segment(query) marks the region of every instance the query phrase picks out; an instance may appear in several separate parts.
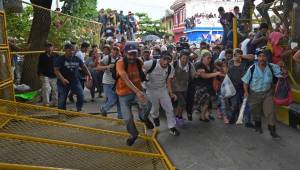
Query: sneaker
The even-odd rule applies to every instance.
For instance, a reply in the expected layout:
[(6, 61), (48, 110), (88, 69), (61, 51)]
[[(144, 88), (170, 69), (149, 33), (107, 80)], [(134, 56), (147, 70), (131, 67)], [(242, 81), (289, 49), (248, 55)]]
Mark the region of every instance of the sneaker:
[(156, 127), (159, 127), (160, 126), (160, 122), (159, 118), (154, 118), (153, 120)]
[(147, 128), (148, 129), (153, 129), (154, 127), (153, 123), (147, 118), (143, 121)]
[(91, 100), (91, 102), (94, 102), (95, 101), (93, 97)]
[(222, 113), (219, 107), (216, 112), (217, 118), (220, 119), (222, 118)]
[(249, 128), (253, 128), (254, 130), (255, 126), (252, 124), (254, 123), (249, 122), (251, 123), (245, 123), (245, 127)]
[(185, 125), (184, 124), (184, 119), (182, 118), (176, 117), (176, 125), (181, 126)]
[(138, 137), (129, 137), (126, 142), (128, 146), (132, 146), (135, 142), (137, 138)]
[(118, 115), (117, 118), (119, 119), (123, 119), (123, 116), (122, 115)]
[(100, 107), (100, 114), (105, 117), (107, 117), (107, 112), (102, 109), (104, 108)]
[(171, 130), (169, 131), (171, 135), (175, 136), (179, 136), (180, 134), (180, 132), (174, 127), (169, 129)]

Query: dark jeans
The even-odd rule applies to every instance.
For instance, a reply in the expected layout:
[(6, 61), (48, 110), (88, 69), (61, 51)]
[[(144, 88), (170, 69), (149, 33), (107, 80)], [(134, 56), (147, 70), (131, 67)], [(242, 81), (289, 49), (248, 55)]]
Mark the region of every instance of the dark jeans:
[(81, 111), (83, 104), (84, 97), (83, 92), (83, 90), (80, 82), (71, 82), (70, 84), (65, 86), (59, 82), (57, 83), (58, 97), (58, 109), (62, 109), (66, 110), (66, 102), (70, 89), (75, 95), (76, 93), (77, 98), (76, 105), (77, 111)]

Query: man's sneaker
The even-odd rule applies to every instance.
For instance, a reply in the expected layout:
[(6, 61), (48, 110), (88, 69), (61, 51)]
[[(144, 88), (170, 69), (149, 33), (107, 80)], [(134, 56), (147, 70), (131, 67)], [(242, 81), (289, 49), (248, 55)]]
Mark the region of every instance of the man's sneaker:
[(252, 124), (254, 123), (249, 122), (251, 123), (245, 123), (245, 127), (249, 128), (253, 128), (254, 130), (255, 126)]
[(174, 127), (172, 128), (170, 128), (170, 134), (174, 135), (175, 136), (179, 136), (180, 134), (180, 132)]
[(181, 116), (181, 119), (180, 117), (176, 117), (176, 125), (181, 126), (185, 125), (184, 124), (184, 120)]
[(154, 126), (152, 122), (147, 118), (143, 121), (147, 128), (148, 129), (154, 129)]
[(128, 146), (132, 146), (135, 142), (137, 138), (138, 137), (129, 137), (126, 142)]
[(154, 123), (156, 127), (159, 127), (160, 126), (160, 122), (159, 118), (153, 118)]
[(100, 114), (105, 117), (107, 117), (107, 112), (102, 109), (104, 108), (100, 107)]
[(222, 117), (222, 113), (220, 108), (217, 108), (216, 114), (218, 119), (221, 119)]

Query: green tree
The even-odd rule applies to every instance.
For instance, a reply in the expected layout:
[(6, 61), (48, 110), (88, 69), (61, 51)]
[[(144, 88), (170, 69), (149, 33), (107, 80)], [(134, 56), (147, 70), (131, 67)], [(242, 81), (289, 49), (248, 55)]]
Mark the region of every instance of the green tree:
[(7, 29), (9, 37), (14, 38), (15, 38), (18, 46), (23, 47), (27, 44), (27, 39), (29, 35), (32, 23), (33, 11), (33, 10), (32, 6), (26, 6), (23, 12), (19, 14), (17, 14), (11, 11), (6, 11), (7, 19)]
[(138, 17), (138, 21), (139, 27), (138, 36), (142, 37), (148, 35), (156, 35), (162, 38), (165, 36), (169, 36), (169, 33), (166, 32), (166, 28), (163, 27), (160, 21), (161, 20), (154, 20), (149, 17), (147, 13), (136, 13), (134, 14)]

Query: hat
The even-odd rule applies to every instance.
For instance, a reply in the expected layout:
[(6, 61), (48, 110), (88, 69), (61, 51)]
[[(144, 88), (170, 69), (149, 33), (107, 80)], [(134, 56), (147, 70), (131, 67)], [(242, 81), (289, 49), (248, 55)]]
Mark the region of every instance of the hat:
[(138, 46), (136, 42), (127, 42), (125, 45), (124, 51), (127, 53), (136, 52), (138, 52)]
[(130, 11), (129, 10), (128, 15), (132, 15), (134, 14)]
[(264, 47), (258, 48), (256, 49), (255, 53), (257, 56), (261, 54), (262, 52), (264, 55), (267, 49), (267, 48), (265, 45)]
[(67, 49), (74, 49), (74, 46), (72, 44), (68, 43), (64, 45), (64, 49), (66, 50)]
[(167, 51), (163, 51), (161, 55), (160, 56), (161, 59), (167, 59), (172, 60), (172, 55), (168, 52)]

